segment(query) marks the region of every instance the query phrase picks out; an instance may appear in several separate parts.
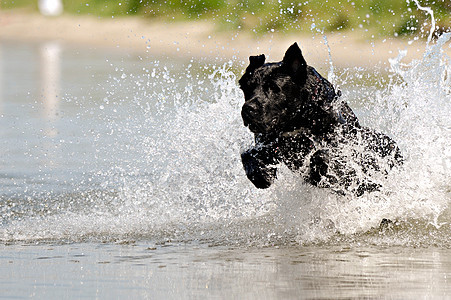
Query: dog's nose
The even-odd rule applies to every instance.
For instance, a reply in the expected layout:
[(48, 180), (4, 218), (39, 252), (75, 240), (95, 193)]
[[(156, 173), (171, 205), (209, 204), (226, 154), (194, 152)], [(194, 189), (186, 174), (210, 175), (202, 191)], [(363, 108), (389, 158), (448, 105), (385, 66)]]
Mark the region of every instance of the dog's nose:
[(258, 119), (261, 114), (261, 107), (259, 104), (257, 100), (252, 99), (244, 104), (242, 108), (242, 116), (245, 121), (251, 121), (257, 119)]

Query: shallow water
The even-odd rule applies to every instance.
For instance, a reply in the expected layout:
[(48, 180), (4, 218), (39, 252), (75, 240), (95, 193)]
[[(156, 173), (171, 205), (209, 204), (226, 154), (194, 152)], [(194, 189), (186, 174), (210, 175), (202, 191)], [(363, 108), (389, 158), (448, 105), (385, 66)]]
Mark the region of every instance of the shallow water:
[[(225, 291), (233, 297), (370, 298), (414, 298), (418, 295), (428, 298), (446, 298), (451, 292), (449, 280), (451, 271), (450, 146), (450, 61), (439, 49), (450, 46), (449, 36), (444, 36), (420, 61), (404, 66), (400, 57), (391, 62), (392, 69), (383, 74), (367, 70), (336, 70), (329, 75), (365, 125), (384, 131), (397, 141), (406, 160), (403, 167), (378, 180), (385, 189), (361, 197), (339, 196), (330, 191), (311, 187), (283, 167), (277, 182), (268, 190), (256, 190), (244, 175), (238, 153), (252, 143), (252, 136), (242, 124), (240, 113), (242, 95), (237, 86), (237, 76), (245, 66), (244, 62), (215, 63), (192, 61), (170, 61), (111, 52), (72, 48), (54, 43), (32, 44), (0, 43), (0, 198), (1, 284), (5, 297), (34, 295), (44, 298), (98, 296), (106, 298), (119, 296), (187, 298), (208, 295), (223, 298)], [(379, 229), (379, 223), (384, 217), (395, 221), (390, 228)]]
[(179, 245), (151, 246), (144, 244), (122, 245), (84, 243), (71, 245), (52, 245), (2, 246), (0, 282), (3, 298), (15, 297), (22, 298), (33, 296), (49, 299), (72, 298), (92, 298), (115, 299), (128, 298), (177, 299), (196, 298), (287, 299), (448, 299), (450, 290), (451, 258), (448, 250), (436, 248), (419, 249), (402, 247), (344, 247), (340, 246), (251, 248), (243, 247), (207, 247), (203, 245)]

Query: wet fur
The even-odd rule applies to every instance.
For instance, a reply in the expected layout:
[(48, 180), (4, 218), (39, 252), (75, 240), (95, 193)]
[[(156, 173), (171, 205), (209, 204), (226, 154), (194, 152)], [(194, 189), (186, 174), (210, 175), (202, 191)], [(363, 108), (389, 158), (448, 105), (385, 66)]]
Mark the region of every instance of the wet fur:
[(334, 87), (313, 68), (307, 64), (296, 42), (286, 52), (282, 62), (265, 63), (265, 55), (250, 56), (250, 63), (239, 82), (245, 98), (242, 113), (243, 123), (255, 134), (255, 145), (241, 154), (242, 162), (247, 176), (257, 188), (267, 188), (276, 180), (278, 164), (284, 163), (294, 172), (299, 173), (305, 181), (315, 186), (330, 188), (341, 194), (351, 193), (359, 196), (366, 192), (378, 190), (381, 186), (373, 177), (378, 174), (384, 175), (395, 166), (403, 163), (399, 149), (391, 138), (370, 128), (361, 126), (356, 116), (348, 104), (340, 100), (340, 93), (335, 91)]

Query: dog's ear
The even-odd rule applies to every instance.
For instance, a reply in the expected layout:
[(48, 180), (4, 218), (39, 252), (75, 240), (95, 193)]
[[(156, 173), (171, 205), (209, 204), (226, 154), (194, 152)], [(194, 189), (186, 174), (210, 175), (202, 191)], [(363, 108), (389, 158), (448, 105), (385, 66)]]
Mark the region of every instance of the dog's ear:
[(296, 81), (303, 81), (306, 79), (307, 69), (307, 65), (305, 60), (302, 54), (302, 52), (297, 43), (292, 44), (286, 52), (282, 62), (283, 67), (285, 68), (287, 73)]
[(249, 65), (246, 69), (245, 74), (241, 77), (239, 81), (240, 87), (244, 90), (248, 83), (248, 81), (253, 74), (254, 71), (265, 63), (265, 56), (263, 53), (262, 55), (254, 56), (250, 56), (249, 59), (250, 64)]
[(250, 56), (249, 59), (250, 64), (249, 65), (246, 70), (246, 73), (249, 73), (262, 66), (265, 62), (265, 55), (263, 54), (256, 56)]

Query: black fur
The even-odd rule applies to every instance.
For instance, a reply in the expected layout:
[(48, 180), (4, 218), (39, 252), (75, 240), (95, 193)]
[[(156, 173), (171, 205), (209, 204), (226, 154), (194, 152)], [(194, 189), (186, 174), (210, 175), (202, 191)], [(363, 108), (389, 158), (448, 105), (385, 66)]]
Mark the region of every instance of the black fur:
[(240, 86), (244, 93), (245, 101), (241, 112), (244, 123), (255, 135), (255, 146), (241, 154), (242, 162), (247, 176), (257, 188), (268, 188), (277, 176), (277, 165), (283, 162), (293, 171), (301, 174), (306, 181), (315, 186), (331, 188), (341, 194), (352, 193), (358, 195), (379, 189), (380, 185), (371, 177), (375, 174), (385, 174), (394, 166), (402, 163), (402, 156), (394, 141), (386, 135), (360, 125), (358, 120), (350, 107), (339, 99), (340, 93), (335, 91), (334, 87), (313, 68), (307, 64), (296, 42), (286, 52), (282, 61), (275, 63), (265, 63), (265, 55), (250, 56), (250, 63), (239, 82)]

